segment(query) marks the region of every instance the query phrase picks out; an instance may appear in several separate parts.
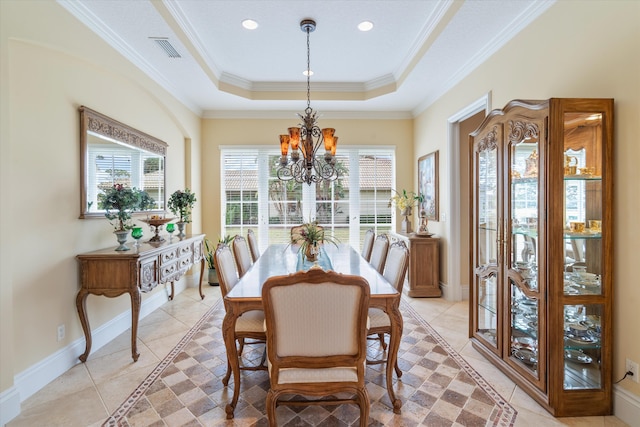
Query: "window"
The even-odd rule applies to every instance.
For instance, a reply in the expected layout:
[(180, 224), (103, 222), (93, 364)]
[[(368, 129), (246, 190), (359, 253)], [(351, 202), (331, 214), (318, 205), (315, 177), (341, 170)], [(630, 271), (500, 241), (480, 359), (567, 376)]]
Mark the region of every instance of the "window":
[(274, 243), (289, 243), (291, 226), (315, 219), (341, 241), (358, 247), (367, 229), (374, 228), (377, 233), (391, 230), (392, 210), (388, 205), (394, 180), (394, 149), (376, 149), (342, 148), (336, 158), (336, 166), (339, 171), (339, 179), (310, 185), (278, 180), (277, 175), (280, 154), (276, 150), (249, 148), (223, 148), (221, 158), (222, 165), (221, 190), (222, 198), (221, 209), (223, 235), (245, 235), (250, 227), (256, 234), (261, 250)]

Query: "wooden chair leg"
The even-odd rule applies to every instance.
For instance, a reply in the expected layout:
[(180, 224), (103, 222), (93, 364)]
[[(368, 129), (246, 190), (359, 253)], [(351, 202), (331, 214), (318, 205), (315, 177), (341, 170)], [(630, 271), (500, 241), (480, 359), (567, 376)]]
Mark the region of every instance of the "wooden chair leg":
[(357, 390), (357, 396), (358, 404), (360, 411), (360, 424), (359, 422), (360, 427), (365, 427), (368, 425), (369, 411), (369, 407), (370, 403), (368, 394), (366, 388)]
[(386, 350), (387, 346), (387, 345), (384, 339), (384, 333), (379, 333), (378, 336), (378, 338), (381, 344), (383, 350)]
[(224, 386), (228, 386), (228, 385), (232, 371), (229, 361), (227, 361), (227, 370), (225, 376), (222, 381)]
[(397, 377), (400, 378), (402, 376), (402, 372), (399, 367), (397, 362), (396, 360), (395, 366), (394, 366)]
[(273, 391), (269, 390), (267, 394), (265, 407), (269, 425), (271, 427), (277, 427), (276, 413), (277, 401), (277, 397)]

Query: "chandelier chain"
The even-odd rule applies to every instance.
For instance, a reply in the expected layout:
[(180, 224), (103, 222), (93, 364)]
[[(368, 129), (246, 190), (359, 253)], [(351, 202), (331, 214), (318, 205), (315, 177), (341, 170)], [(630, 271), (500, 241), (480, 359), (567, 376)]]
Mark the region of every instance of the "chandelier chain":
[(309, 112), (311, 111), (310, 102), (310, 76), (311, 72), (310, 67), (310, 27), (307, 26), (306, 30), (307, 38), (307, 93), (307, 108), (305, 111), (309, 110)]

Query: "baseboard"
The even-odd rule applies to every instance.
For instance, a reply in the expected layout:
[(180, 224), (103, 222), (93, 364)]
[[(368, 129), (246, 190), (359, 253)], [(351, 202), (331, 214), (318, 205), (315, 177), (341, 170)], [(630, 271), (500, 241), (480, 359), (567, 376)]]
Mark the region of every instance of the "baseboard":
[(20, 411), (20, 399), (18, 391), (15, 386), (11, 387), (0, 394), (0, 427), (5, 425), (14, 418), (19, 415)]
[[(81, 337), (48, 357), (33, 365), (24, 371), (17, 374), (14, 378), (14, 386), (0, 395), (0, 412), (2, 421), (0, 425), (4, 425), (20, 413), (20, 403), (34, 394), (58, 377), (80, 362), (78, 358), (85, 350), (85, 338)], [(127, 330), (131, 328), (131, 310), (129, 309), (101, 326), (92, 330), (92, 353), (96, 351)], [(167, 293), (159, 290), (142, 302), (140, 312), (140, 319), (142, 319), (168, 301)], [(180, 293), (185, 287), (184, 280), (176, 283), (176, 294)]]
[(626, 423), (631, 427), (640, 427), (640, 396), (634, 394), (619, 386), (614, 386), (613, 400), (614, 406), (614, 415), (618, 418)]
[(470, 297), (470, 289), (469, 285), (461, 285), (462, 295), (462, 300), (464, 301), (468, 301)]
[[(459, 291), (452, 289), (452, 287), (447, 284), (440, 282), (439, 286), (442, 292), (442, 298), (448, 301), (460, 301), (469, 300), (469, 296), (470, 294), (468, 285), (460, 285), (460, 289)], [(456, 294), (460, 293), (460, 297)]]

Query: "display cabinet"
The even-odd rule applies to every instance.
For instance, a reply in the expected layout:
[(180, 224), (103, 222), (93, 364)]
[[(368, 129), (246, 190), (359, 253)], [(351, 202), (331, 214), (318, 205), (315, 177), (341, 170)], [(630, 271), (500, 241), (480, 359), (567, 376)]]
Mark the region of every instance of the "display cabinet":
[(604, 415), (612, 413), (612, 319), (613, 281), (612, 273), (613, 99), (552, 99), (542, 101), (511, 101), (503, 110), (494, 110), (470, 136), (471, 158), (471, 231), (470, 235), (471, 261), (470, 335), (474, 347), (509, 376), (525, 391), (555, 416)]

